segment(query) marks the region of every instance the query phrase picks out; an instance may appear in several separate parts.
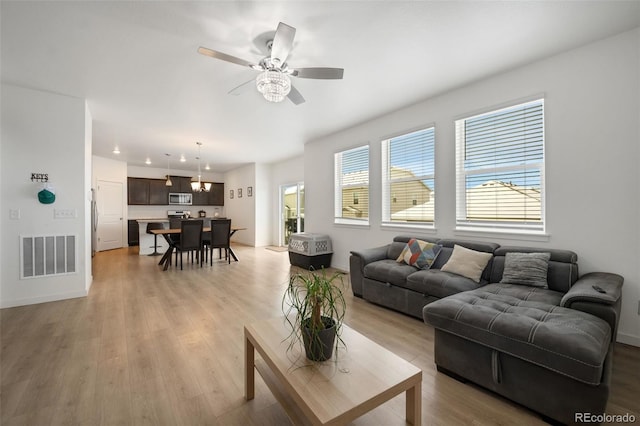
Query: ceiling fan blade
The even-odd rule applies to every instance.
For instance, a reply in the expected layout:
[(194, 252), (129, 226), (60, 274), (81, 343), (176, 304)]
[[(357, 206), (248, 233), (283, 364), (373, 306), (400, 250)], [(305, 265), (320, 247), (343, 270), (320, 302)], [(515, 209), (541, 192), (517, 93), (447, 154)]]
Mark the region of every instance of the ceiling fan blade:
[(273, 41), (271, 52), (271, 61), (279, 60), (278, 65), (285, 63), (288, 56), (293, 45), (293, 40), (297, 29), (281, 22), (278, 25)]
[(255, 67), (256, 65), (242, 59), (220, 52), (210, 49), (203, 47), (199, 47), (197, 52), (203, 55), (233, 63), (243, 66), (251, 67)]
[(305, 100), (298, 90), (292, 85), (289, 93), (287, 96), (291, 102), (292, 101), (296, 106), (305, 102)]
[(342, 79), (343, 77), (344, 69), (340, 68), (326, 68), (321, 67), (317, 68), (297, 68), (291, 69), (291, 75), (297, 77), (301, 78), (322, 79)]
[(229, 94), (236, 96), (246, 92), (248, 88), (255, 84), (255, 80), (253, 77), (252, 79), (248, 81), (243, 83), (236, 87), (230, 90), (228, 93)]

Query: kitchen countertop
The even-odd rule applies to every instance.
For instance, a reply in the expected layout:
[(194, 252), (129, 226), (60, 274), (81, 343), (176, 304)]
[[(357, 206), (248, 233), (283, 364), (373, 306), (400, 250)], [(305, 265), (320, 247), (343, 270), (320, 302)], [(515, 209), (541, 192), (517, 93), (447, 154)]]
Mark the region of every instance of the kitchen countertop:
[[(131, 220), (135, 220), (139, 223), (160, 222), (164, 223), (168, 223), (169, 222), (169, 218), (144, 218), (140, 219), (129, 219)], [(205, 218), (194, 216), (192, 216), (187, 219), (206, 219), (213, 220), (218, 219), (222, 219), (224, 218), (207, 217), (203, 217)]]

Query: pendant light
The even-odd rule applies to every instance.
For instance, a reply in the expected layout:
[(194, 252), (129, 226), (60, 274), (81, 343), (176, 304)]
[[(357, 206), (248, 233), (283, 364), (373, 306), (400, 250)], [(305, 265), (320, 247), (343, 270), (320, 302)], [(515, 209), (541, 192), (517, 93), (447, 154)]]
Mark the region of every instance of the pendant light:
[(165, 153), (165, 154), (167, 157), (167, 178), (165, 184), (167, 186), (172, 186), (172, 182), (170, 178), (170, 169), (169, 165), (170, 157), (171, 156), (169, 153)]
[(198, 160), (198, 180), (191, 182), (192, 191), (195, 192), (203, 192), (201, 191), (209, 192), (211, 188), (211, 183), (201, 183), (201, 164), (200, 160), (202, 142), (195, 142), (198, 146), (198, 157), (195, 158)]

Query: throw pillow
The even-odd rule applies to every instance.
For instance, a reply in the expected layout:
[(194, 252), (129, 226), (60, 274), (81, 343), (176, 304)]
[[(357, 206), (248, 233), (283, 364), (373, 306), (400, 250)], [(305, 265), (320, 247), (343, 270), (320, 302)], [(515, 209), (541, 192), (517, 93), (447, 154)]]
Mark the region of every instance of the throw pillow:
[(481, 252), (469, 249), (458, 245), (454, 245), (454, 249), (450, 258), (441, 269), (443, 271), (449, 272), (464, 276), (478, 283), (479, 283), (482, 273), (489, 261), (493, 257), (492, 253)]
[(439, 245), (412, 238), (407, 244), (397, 259), (397, 262), (403, 262), (409, 265), (417, 267), (421, 269), (428, 269), (432, 264), (441, 248)]
[(525, 285), (544, 288), (548, 288), (547, 280), (548, 264), (550, 257), (550, 253), (526, 253), (508, 252), (505, 256), (505, 262), (503, 276), (500, 283)]

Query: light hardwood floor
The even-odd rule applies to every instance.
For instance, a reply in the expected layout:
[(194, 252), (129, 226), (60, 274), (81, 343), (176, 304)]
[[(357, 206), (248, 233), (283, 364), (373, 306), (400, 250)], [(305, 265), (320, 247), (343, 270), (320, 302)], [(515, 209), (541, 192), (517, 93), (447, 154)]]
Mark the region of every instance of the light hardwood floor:
[[(243, 325), (247, 322), (281, 315), (281, 296), (291, 270), (287, 254), (253, 247), (233, 246), (241, 261), (230, 264), (220, 261), (203, 268), (187, 263), (182, 271), (172, 268), (164, 273), (157, 264), (158, 257), (138, 256), (136, 247), (98, 253), (94, 259), (94, 280), (89, 297), (0, 310), (1, 331), (0, 422), (4, 425), (98, 425), (102, 424), (197, 425), (284, 425), (290, 424), (284, 412), (260, 378), (256, 375), (256, 398), (248, 403), (243, 399)], [(433, 361), (433, 330), (421, 321), (374, 305), (352, 296), (349, 288), (346, 324), (423, 369), (422, 420), (423, 425), (482, 424), (544, 424), (539, 415), (473, 385), (460, 383), (436, 371)], [(611, 396), (607, 412), (611, 414), (633, 413), (640, 422), (640, 348), (618, 344), (616, 348)], [(357, 420), (356, 425), (404, 425), (404, 394)]]

